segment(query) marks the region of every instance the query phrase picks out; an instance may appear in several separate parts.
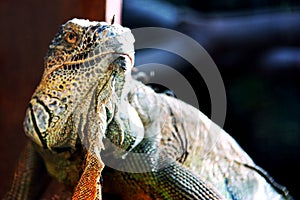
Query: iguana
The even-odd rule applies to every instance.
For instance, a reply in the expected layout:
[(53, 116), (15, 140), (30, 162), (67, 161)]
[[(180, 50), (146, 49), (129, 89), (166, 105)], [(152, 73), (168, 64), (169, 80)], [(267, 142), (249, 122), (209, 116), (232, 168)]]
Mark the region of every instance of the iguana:
[(72, 200), (85, 199), (102, 199), (103, 194), (112, 194), (120, 199), (271, 199), (291, 199), (287, 190), (273, 181), (263, 170), (259, 168), (231, 137), (197, 109), (173, 97), (155, 92), (149, 87), (131, 78), (130, 71), (134, 64), (134, 38), (129, 29), (113, 23), (98, 22), (81, 19), (73, 19), (63, 24), (52, 41), (45, 59), (45, 69), (41, 80), (30, 101), (24, 120), (24, 131), (30, 140), (20, 158), (11, 188), (4, 199), (37, 199), (42, 193), (46, 184), (43, 174), (47, 173), (72, 189)]

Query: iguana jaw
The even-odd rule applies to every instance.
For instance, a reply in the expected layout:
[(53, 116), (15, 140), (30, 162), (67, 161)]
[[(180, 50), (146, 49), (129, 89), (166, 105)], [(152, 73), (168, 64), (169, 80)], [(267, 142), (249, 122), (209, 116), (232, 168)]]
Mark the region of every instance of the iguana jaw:
[[(99, 106), (98, 104), (106, 105), (111, 97), (112, 93), (115, 93), (114, 82), (116, 74), (116, 69), (109, 67), (104, 76), (100, 77), (95, 83), (91, 85), (86, 93), (76, 101), (63, 102), (62, 99), (66, 99), (68, 95), (75, 92), (76, 88), (69, 88), (71, 92), (64, 93), (64, 92), (57, 90), (55, 91), (56, 97), (50, 95), (44, 94), (45, 89), (42, 84), (36, 91), (31, 100), (28, 108), (26, 114), (24, 125), (26, 135), (30, 137), (35, 143), (44, 148), (55, 151), (62, 149), (75, 150), (76, 143), (78, 138), (78, 129), (74, 126), (78, 126), (78, 120), (75, 116), (81, 114), (81, 112), (88, 112), (88, 110), (83, 111), (88, 105), (82, 105), (85, 101), (90, 102), (95, 102), (95, 107)], [(101, 102), (97, 102), (99, 97), (99, 96), (103, 94), (107, 95), (106, 99)], [(130, 55), (117, 53), (115, 56), (126, 56), (132, 62)], [(117, 69), (125, 72), (131, 69), (125, 68), (121, 69)], [(92, 97), (92, 93), (96, 93), (96, 97)]]

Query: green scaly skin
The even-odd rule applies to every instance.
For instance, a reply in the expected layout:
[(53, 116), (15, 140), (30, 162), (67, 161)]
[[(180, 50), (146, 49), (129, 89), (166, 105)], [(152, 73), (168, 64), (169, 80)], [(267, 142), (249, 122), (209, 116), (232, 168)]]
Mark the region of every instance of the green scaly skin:
[[(134, 60), (133, 37), (130, 30), (119, 25), (73, 19), (63, 25), (52, 41), (45, 59), (45, 70), (41, 81), (33, 95), (26, 113), (24, 124), (25, 133), (30, 140), (20, 159), (11, 188), (4, 199), (36, 199), (42, 194), (44, 187), (48, 181), (48, 174), (73, 189), (72, 199), (103, 199), (112, 195), (121, 199), (207, 199), (211, 200), (224, 199), (252, 199), (256, 197), (286, 199), (291, 198), (285, 188), (275, 183), (264, 171), (257, 167), (249, 157), (228, 134), (214, 124), (197, 109), (177, 99), (156, 93), (150, 88), (131, 78), (130, 73)], [(101, 186), (100, 176), (103, 176), (103, 187)], [(44, 180), (39, 174), (45, 174)]]

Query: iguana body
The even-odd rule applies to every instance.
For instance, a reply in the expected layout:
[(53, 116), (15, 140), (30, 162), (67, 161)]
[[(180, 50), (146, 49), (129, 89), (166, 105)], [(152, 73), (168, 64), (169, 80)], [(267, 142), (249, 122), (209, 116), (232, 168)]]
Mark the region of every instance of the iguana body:
[[(11, 189), (5, 199), (31, 199), (38, 198), (42, 191), (40, 176), (45, 171), (74, 190), (72, 199), (102, 199), (102, 193), (111, 193), (123, 199), (265, 199), (279, 199), (290, 198), (286, 190), (278, 186), (257, 167), (249, 157), (230, 136), (214, 124), (198, 110), (181, 101), (163, 94), (157, 94), (150, 88), (131, 78), (130, 73), (134, 60), (133, 37), (128, 29), (117, 25), (74, 19), (65, 24), (51, 42), (45, 61), (45, 70), (41, 82), (34, 93), (27, 110), (24, 125), (26, 135), (32, 140), (28, 144), (20, 160)], [(104, 182), (101, 187), (101, 174)], [(109, 165), (103, 171), (104, 164)]]

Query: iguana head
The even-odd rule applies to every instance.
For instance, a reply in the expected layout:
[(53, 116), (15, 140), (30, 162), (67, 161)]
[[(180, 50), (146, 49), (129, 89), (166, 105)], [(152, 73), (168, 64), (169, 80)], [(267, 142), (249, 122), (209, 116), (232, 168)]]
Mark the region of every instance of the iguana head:
[[(110, 64), (120, 56), (128, 57), (133, 63), (134, 46), (133, 48), (134, 39), (129, 29), (116, 24), (108, 24), (104, 22), (92, 22), (87, 20), (77, 19), (73, 19), (62, 25), (59, 31), (49, 45), (49, 49), (45, 59), (45, 69), (40, 83), (33, 95), (26, 113), (24, 124), (24, 128), (26, 135), (30, 137), (34, 142), (43, 147), (54, 151), (58, 151), (67, 148), (75, 148), (76, 138), (75, 128), (80, 122), (75, 122), (74, 113), (84, 113), (91, 109), (87, 101), (91, 101), (92, 97), (92, 93), (100, 92), (105, 85), (109, 85), (113, 80), (112, 76), (117, 76), (116, 71)], [(81, 120), (78, 116), (77, 121)]]

